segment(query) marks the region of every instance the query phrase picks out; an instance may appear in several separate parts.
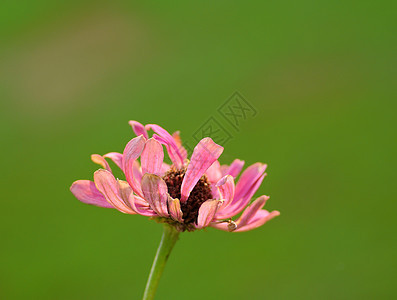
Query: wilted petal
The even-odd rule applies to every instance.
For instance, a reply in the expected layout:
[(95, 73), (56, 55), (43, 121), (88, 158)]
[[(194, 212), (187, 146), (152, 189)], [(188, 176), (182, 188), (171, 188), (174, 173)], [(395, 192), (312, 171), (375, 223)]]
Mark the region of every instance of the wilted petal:
[(222, 202), (221, 200), (211, 199), (206, 201), (200, 206), (198, 214), (197, 228), (203, 228), (208, 226), (214, 218), (216, 212), (218, 208)]
[[(152, 136), (155, 138), (160, 142), (165, 144), (170, 157), (173, 162), (177, 168), (179, 168), (183, 165), (184, 159), (174, 139), (166, 130), (159, 126), (155, 124), (149, 124), (144, 127), (148, 130), (151, 129), (157, 134), (157, 138), (155, 135)], [(158, 138), (159, 136), (161, 139)]]
[(140, 136), (132, 139), (126, 146), (123, 153), (123, 168), (127, 181), (135, 193), (140, 196), (143, 196), (141, 191), (140, 182), (134, 175), (134, 164), (136, 160), (141, 154), (144, 148), (146, 140), (142, 134)]
[(91, 160), (95, 163), (100, 165), (105, 169), (111, 172), (112, 172), (110, 167), (105, 158), (102, 156), (98, 154), (92, 154), (91, 156)]
[(201, 177), (206, 171), (219, 157), (223, 151), (223, 147), (216, 144), (211, 138), (208, 137), (201, 140), (195, 148), (193, 152), (192, 156), (182, 183), (181, 190), (181, 202), (185, 202), (188, 198), (190, 193), (198, 181)]
[(146, 141), (144, 149), (141, 155), (141, 159), (142, 171), (143, 174), (148, 173), (153, 174), (160, 175), (163, 161), (164, 157), (163, 148), (159, 142), (153, 138)]
[(122, 212), (130, 214), (135, 214), (135, 213), (128, 204), (127, 199), (123, 199), (120, 191), (120, 187), (118, 181), (114, 177), (112, 173), (106, 170), (100, 169), (94, 173), (94, 181), (97, 188), (103, 195), (109, 203), (113, 205), (117, 209)]
[(179, 199), (173, 199), (173, 198), (169, 196), (168, 199), (168, 204), (169, 212), (172, 218), (177, 221), (182, 223), (183, 221), (183, 212), (182, 212)]
[(145, 128), (145, 126), (138, 122), (133, 120), (129, 121), (129, 124), (132, 128), (134, 132), (137, 136), (143, 135), (147, 140), (148, 138), (148, 134)]
[(106, 208), (115, 208), (107, 202), (105, 198), (98, 190), (95, 185), (95, 183), (89, 180), (79, 180), (74, 182), (70, 188), (71, 191), (76, 198), (82, 202), (88, 204)]
[(154, 211), (160, 216), (165, 217), (169, 217), (167, 205), (168, 199), (168, 189), (166, 184), (164, 180), (160, 177), (156, 175), (147, 173), (143, 175), (141, 183), (142, 189), (143, 194), (145, 199), (149, 204)]
[(223, 175), (230, 175), (234, 177), (235, 178), (238, 176), (241, 171), (243, 167), (245, 162), (241, 160), (237, 159), (235, 159), (229, 167), (224, 169), (224, 171)]
[(105, 158), (110, 158), (122, 171), (123, 169), (123, 155), (120, 153), (115, 152), (111, 152), (104, 155), (102, 156)]

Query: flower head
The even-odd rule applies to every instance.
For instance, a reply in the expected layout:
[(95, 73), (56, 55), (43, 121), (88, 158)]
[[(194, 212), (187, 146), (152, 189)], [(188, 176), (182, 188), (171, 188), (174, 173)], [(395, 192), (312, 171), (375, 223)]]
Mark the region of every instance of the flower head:
[[(94, 173), (94, 181), (84, 180), (75, 181), (70, 188), (77, 199), (85, 203), (108, 208), (115, 208), (123, 213), (132, 214), (138, 214), (154, 218), (158, 221), (174, 225), (179, 231), (201, 229), (209, 226), (223, 230), (239, 232), (246, 231), (259, 227), (271, 219), (279, 215), (279, 211), (269, 211), (262, 209), (269, 197), (262, 195), (249, 205), (253, 196), (261, 184), (265, 176), (266, 164), (256, 163), (248, 167), (241, 175), (236, 185), (235, 180), (240, 173), (244, 165), (244, 161), (236, 159), (229, 165), (220, 165), (218, 160), (224, 149), (208, 137), (201, 140), (194, 149), (189, 161), (187, 157), (187, 150), (183, 147), (178, 131), (172, 135), (160, 126), (153, 124), (143, 125), (135, 121), (129, 121), (136, 136), (126, 146), (123, 153), (111, 152), (102, 156), (97, 154), (91, 156), (92, 161), (104, 167)], [(111, 159), (124, 173), (126, 181), (115, 178), (106, 158)], [(163, 147), (164, 145), (170, 158), (172, 165), (165, 164)], [(154, 131), (153, 137), (149, 138), (148, 130)], [(242, 212), (236, 220), (231, 219)]]

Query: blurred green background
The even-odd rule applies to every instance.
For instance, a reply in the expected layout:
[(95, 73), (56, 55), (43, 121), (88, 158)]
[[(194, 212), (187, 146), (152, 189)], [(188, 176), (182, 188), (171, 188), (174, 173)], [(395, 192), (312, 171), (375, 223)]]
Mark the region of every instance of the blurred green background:
[[(127, 122), (132, 119), (145, 123), (159, 123), (170, 131), (181, 130), (183, 139), (191, 140), (194, 132), (211, 116), (219, 121), (232, 136), (221, 158), (221, 163), (229, 163), (238, 156), (249, 164), (259, 161), (268, 163), (268, 175), (258, 193), (271, 195), (267, 208), (280, 210), (282, 215), (256, 230), (240, 234), (210, 230), (182, 234), (171, 256), (158, 290), (157, 299), (390, 299), (396, 296), (396, 199), (395, 195), (396, 139), (396, 84), (395, 1), (309, 1), (205, 2), (111, 1), (5, 1), (0, 6), (0, 80), (2, 155), (1, 187), (2, 191), (0, 264), (0, 299), (140, 299), (162, 230), (160, 225), (144, 217), (125, 215), (117, 211), (85, 205), (76, 200), (68, 189), (76, 179), (90, 179), (98, 166), (90, 162), (90, 154), (122, 151), (125, 143), (134, 136)], [(238, 132), (225, 121), (217, 110), (237, 90), (257, 110), (257, 115), (241, 121)]]

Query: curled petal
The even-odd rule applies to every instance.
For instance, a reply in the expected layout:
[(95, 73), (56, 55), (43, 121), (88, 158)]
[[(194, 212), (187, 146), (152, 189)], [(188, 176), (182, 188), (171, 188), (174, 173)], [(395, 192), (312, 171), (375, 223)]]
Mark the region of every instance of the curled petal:
[(109, 203), (113, 205), (117, 209), (122, 212), (129, 214), (136, 214), (131, 208), (128, 203), (128, 199), (123, 199), (120, 189), (120, 186), (118, 182), (114, 177), (112, 173), (106, 170), (100, 169), (94, 173), (94, 181), (97, 188), (103, 195)]
[(157, 134), (157, 138), (153, 135), (159, 142), (164, 143), (164, 144), (169, 147), (166, 147), (171, 159), (177, 168), (181, 168), (182, 164), (183, 166), (184, 159), (177, 144), (174, 139), (166, 130), (159, 126), (155, 124), (149, 124), (144, 127), (148, 130), (151, 129)]
[(148, 134), (146, 128), (145, 130), (145, 126), (140, 123), (136, 121), (131, 120), (130, 122), (129, 120), (129, 124), (132, 128), (134, 132), (137, 136), (143, 135), (147, 140), (148, 138)]
[(160, 216), (165, 217), (169, 217), (167, 205), (168, 201), (168, 189), (166, 184), (164, 180), (160, 177), (156, 175), (147, 173), (143, 175), (141, 183), (142, 189), (143, 194), (145, 199), (149, 204), (154, 211)]
[(123, 160), (123, 155), (120, 153), (115, 152), (111, 152), (104, 155), (102, 156), (105, 158), (110, 158), (122, 171), (123, 169), (123, 163), (122, 158)]
[(160, 175), (163, 161), (164, 157), (163, 148), (159, 142), (153, 138), (146, 141), (144, 149), (141, 155), (142, 172), (143, 174), (148, 173), (153, 174)]
[(200, 206), (198, 214), (197, 228), (202, 228), (206, 227), (210, 224), (214, 217), (219, 206), (220, 206), (222, 202), (223, 201), (214, 199), (211, 199), (206, 201)]
[(238, 176), (241, 171), (243, 167), (245, 162), (241, 160), (237, 159), (235, 159), (229, 167), (224, 170), (224, 174), (222, 175), (230, 175), (234, 177), (235, 178)]
[(74, 196), (80, 201), (84, 203), (101, 207), (108, 208), (115, 208), (107, 202), (105, 198), (98, 190), (95, 185), (95, 183), (89, 180), (78, 180), (73, 183), (70, 189)]
[(201, 177), (206, 171), (219, 157), (223, 151), (223, 147), (216, 144), (211, 138), (208, 137), (201, 140), (195, 148), (193, 152), (192, 156), (182, 183), (181, 190), (181, 202), (185, 202), (188, 198), (190, 193), (198, 181)]
[(169, 196), (168, 199), (168, 206), (169, 212), (172, 218), (177, 221), (182, 223), (183, 221), (183, 212), (182, 212), (179, 199), (173, 199), (173, 198)]
[(134, 164), (137, 159), (141, 154), (144, 148), (146, 140), (142, 134), (140, 136), (132, 139), (126, 146), (123, 153), (123, 168), (126, 178), (127, 182), (128, 182), (135, 193), (140, 196), (143, 196), (141, 190), (140, 183), (134, 175)]
[(91, 156), (91, 160), (95, 163), (100, 165), (105, 169), (111, 172), (111, 169), (109, 165), (104, 157), (98, 154), (92, 154)]

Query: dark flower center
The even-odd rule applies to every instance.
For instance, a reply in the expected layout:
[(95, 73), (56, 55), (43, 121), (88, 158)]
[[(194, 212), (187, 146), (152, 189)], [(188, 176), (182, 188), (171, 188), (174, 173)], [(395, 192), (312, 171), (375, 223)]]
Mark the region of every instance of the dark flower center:
[[(184, 224), (188, 224), (197, 223), (198, 213), (200, 206), (207, 200), (212, 198), (211, 188), (209, 182), (204, 174), (197, 183), (191, 192), (187, 201), (181, 204), (181, 209), (183, 213)], [(187, 169), (175, 169), (173, 168), (165, 174), (163, 178), (167, 185), (170, 196), (174, 198), (181, 199), (181, 187), (182, 183), (186, 170)]]

